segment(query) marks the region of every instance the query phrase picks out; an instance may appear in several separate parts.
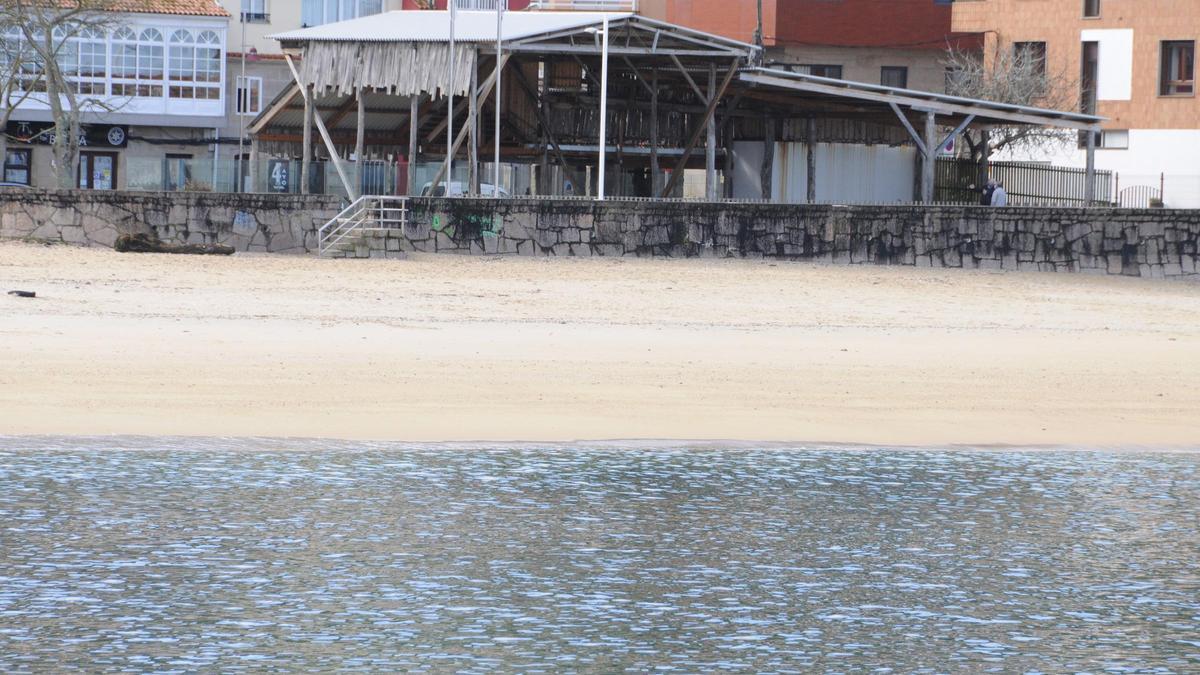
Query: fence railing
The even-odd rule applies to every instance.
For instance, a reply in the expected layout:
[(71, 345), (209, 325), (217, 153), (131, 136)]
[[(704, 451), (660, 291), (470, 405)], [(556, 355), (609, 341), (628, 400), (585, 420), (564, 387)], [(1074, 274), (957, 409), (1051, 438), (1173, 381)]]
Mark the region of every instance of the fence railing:
[(532, 0), (529, 5), (529, 9), (540, 10), (563, 10), (586, 11), (638, 12), (638, 0)]
[[(935, 187), (935, 201), (946, 202), (979, 203), (986, 179), (1003, 183), (1010, 205), (1050, 205), (1087, 206), (1086, 189), (1086, 169), (1021, 162), (991, 162), (987, 179), (981, 176), (979, 166), (970, 159), (938, 159)], [(1093, 205), (1115, 204), (1116, 200), (1114, 189), (1114, 174), (1110, 171), (1095, 171)]]

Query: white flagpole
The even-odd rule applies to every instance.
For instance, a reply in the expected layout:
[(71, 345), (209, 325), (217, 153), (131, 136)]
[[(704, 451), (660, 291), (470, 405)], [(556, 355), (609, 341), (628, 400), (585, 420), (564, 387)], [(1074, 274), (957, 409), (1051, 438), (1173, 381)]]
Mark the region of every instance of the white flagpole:
[[(456, 0), (448, 0), (449, 10), (449, 74), (448, 97), (447, 146), (446, 169), (446, 188), (444, 192), (445, 196), (452, 196), (453, 175), (452, 173), (453, 163), (454, 115), (454, 91), (456, 84), (455, 77), (456, 63), (455, 50), (456, 46), (455, 42)], [(432, 190), (436, 192), (437, 186), (432, 186)]]
[(502, 100), (501, 95), (501, 70), (502, 30), (503, 14), (507, 0), (495, 0), (497, 17), (496, 52), (495, 109), (494, 134), (493, 198), (499, 197), (500, 169), (500, 145)]
[(597, 200), (604, 200), (605, 196), (606, 131), (607, 101), (608, 59), (608, 38), (609, 22), (607, 15), (603, 18), (602, 31), (602, 63), (599, 132), (599, 156), (598, 189)]

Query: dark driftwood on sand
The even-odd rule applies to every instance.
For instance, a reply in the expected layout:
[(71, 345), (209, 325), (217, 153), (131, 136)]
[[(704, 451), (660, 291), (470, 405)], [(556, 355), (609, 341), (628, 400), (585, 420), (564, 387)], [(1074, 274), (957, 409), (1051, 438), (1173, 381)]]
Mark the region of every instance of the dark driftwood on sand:
[(8, 291), (8, 295), (25, 298), (32, 298), (36, 297), (36, 292), (31, 291), (17, 290)]
[(171, 244), (165, 243), (153, 236), (139, 233), (131, 235), (119, 235), (114, 244), (114, 249), (120, 252), (139, 252), (210, 255), (232, 255), (236, 250), (231, 246), (219, 244)]

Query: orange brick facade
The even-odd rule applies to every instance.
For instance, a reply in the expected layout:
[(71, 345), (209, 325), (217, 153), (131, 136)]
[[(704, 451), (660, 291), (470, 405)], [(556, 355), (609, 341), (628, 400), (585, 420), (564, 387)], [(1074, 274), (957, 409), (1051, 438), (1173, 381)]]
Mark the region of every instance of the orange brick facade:
[(1133, 30), (1132, 89), (1129, 100), (1099, 100), (1097, 114), (1109, 118), (1104, 127), (1110, 129), (1184, 129), (1200, 127), (1200, 100), (1195, 96), (1159, 96), (1160, 43), (1165, 40), (1200, 40), (1200, 0), (1100, 0), (1100, 17), (1084, 18), (1082, 0), (961, 0), (954, 4), (953, 29), (983, 33), (985, 37), (985, 55), (997, 49), (1010, 49), (1013, 42), (1039, 41), (1046, 43), (1048, 72), (1066, 74), (1073, 79), (1078, 78), (1081, 66), (1081, 44), (1083, 31)]

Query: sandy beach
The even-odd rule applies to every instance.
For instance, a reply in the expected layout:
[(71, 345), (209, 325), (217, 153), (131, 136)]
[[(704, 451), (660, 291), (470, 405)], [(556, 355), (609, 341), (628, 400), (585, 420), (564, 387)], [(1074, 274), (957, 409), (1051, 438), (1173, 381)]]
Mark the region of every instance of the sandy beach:
[(689, 439), (896, 444), (1064, 444), (1088, 446), (1200, 446), (1200, 284), (1075, 275), (837, 266), (733, 260), (532, 259), (417, 256), (401, 261), (351, 261), (279, 256), (189, 257), (7, 242), (0, 244), (0, 290), (35, 290), (37, 299), (0, 295), (0, 434), (119, 434), (324, 437), (432, 441), (487, 440)]

